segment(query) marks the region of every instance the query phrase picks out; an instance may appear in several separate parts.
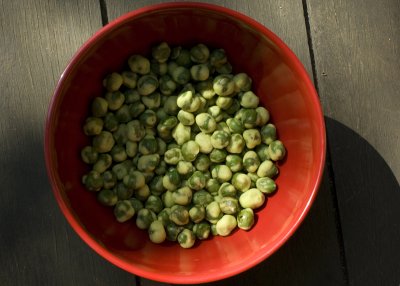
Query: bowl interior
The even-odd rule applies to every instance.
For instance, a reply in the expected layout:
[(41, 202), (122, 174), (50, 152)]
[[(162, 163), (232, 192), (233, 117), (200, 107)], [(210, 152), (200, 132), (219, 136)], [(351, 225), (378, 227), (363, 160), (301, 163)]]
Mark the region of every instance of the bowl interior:
[[(324, 130), (321, 112), (316, 94), (302, 66), (285, 45), (271, 32), (247, 17), (226, 9), (203, 4), (183, 5), (177, 4), (135, 11), (104, 28), (86, 43), (73, 59), (61, 78), (50, 108), (46, 129), (46, 157), (49, 174), (57, 200), (63, 212), (75, 230), (94, 250), (113, 263), (126, 270), (151, 279), (175, 283), (198, 283), (224, 278), (248, 269), (266, 258), (290, 236), (302, 220), (312, 201), (319, 183), (324, 160), (325, 145)], [(285, 143), (288, 152), (286, 160), (280, 164), (280, 174), (277, 180), (278, 192), (267, 201), (266, 206), (257, 212), (257, 222), (250, 232), (238, 230), (228, 237), (217, 237), (203, 242), (188, 250), (171, 243), (156, 245), (150, 242), (145, 231), (138, 230), (133, 222), (121, 224), (115, 221), (111, 208), (104, 207), (98, 204), (93, 193), (88, 192), (81, 186), (81, 177), (88, 169), (80, 160), (80, 149), (90, 143), (82, 131), (82, 125), (88, 113), (91, 100), (103, 93), (102, 80), (107, 73), (124, 69), (129, 56), (136, 53), (148, 55), (149, 47), (164, 40), (172, 45), (189, 46), (196, 43), (204, 43), (212, 47), (224, 48), (236, 72), (245, 72), (253, 78), (253, 89), (260, 98), (263, 105), (270, 111), (272, 120), (277, 127), (280, 139)]]

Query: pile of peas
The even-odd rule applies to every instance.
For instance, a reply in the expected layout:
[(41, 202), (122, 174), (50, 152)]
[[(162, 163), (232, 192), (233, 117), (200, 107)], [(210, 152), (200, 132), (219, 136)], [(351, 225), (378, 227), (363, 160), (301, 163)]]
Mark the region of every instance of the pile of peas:
[(236, 227), (247, 231), (254, 225), (254, 210), (262, 206), (267, 196), (277, 189), (273, 179), (278, 173), (277, 161), (285, 157), (286, 151), (282, 142), (278, 140), (275, 126), (269, 122), (269, 112), (259, 104), (259, 98), (251, 91), (252, 79), (245, 73), (232, 74), (232, 68), (223, 49), (210, 49), (202, 43), (187, 49), (180, 47), (171, 48), (164, 42), (152, 48), (150, 60), (140, 54), (129, 57), (127, 70), (120, 73), (113, 72), (104, 79), (105, 95), (94, 98), (91, 104), (91, 114), (84, 123), (83, 131), (91, 140), (91, 145), (84, 147), (81, 151), (82, 160), (91, 166), (91, 170), (83, 176), (82, 181), (88, 191), (97, 192), (97, 199), (103, 205), (113, 207), (116, 220), (122, 223), (133, 219), (139, 229), (148, 230), (150, 241), (161, 244), (164, 240), (177, 241), (183, 249), (192, 247), (197, 239), (202, 241), (212, 235), (228, 236)]

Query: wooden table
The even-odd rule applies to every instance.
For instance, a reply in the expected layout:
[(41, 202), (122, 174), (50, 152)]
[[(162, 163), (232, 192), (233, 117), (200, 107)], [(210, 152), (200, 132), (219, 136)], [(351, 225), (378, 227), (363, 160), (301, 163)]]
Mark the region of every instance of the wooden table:
[[(296, 0), (256, 0), (224, 1), (207, 1), (240, 11), (252, 17), (272, 30), (286, 42), (298, 56), (313, 79), (319, 94), (325, 115), (328, 139), (327, 160), (323, 182), (316, 200), (307, 218), (292, 238), (270, 258), (245, 273), (210, 285), (400, 285), (400, 108), (400, 0), (394, 0)], [(0, 112), (0, 285), (167, 285), (132, 276), (112, 265), (96, 254), (79, 239), (63, 217), (51, 192), (45, 170), (43, 150), (44, 122), (48, 105), (57, 80), (73, 53), (99, 28), (122, 14), (145, 5), (165, 1), (99, 0), (35, 0), (0, 1)]]

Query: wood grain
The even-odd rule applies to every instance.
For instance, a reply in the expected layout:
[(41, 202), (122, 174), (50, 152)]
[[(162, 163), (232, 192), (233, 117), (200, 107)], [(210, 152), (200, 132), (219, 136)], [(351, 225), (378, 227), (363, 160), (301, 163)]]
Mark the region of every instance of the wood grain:
[[(287, 244), (266, 261), (244, 273), (229, 279), (204, 285), (320, 285), (345, 285), (345, 280), (342, 261), (340, 256), (341, 252), (339, 244), (336, 216), (332, 198), (333, 189), (328, 174), (325, 174), (324, 180), (317, 198), (308, 216), (300, 228)], [(255, 19), (270, 29), (283, 39), (297, 55), (311, 76), (312, 71), (305, 24), (303, 7), (300, 1), (259, 1), (202, 1), (224, 6), (241, 12)], [(125, 13), (149, 4), (161, 3), (166, 1), (126, 1), (106, 0), (108, 17), (110, 21)], [(151, 286), (168, 285), (148, 280), (142, 278), (141, 285)]]
[(400, 83), (399, 79), (400, 75), (400, 20), (398, 16), (400, 9), (400, 2), (396, 0), (372, 1), (326, 1), (308, 0), (311, 34), (315, 58), (315, 67), (321, 100), (327, 117), (327, 126), (334, 179), (336, 189), (343, 234), (346, 260), (350, 285), (399, 285), (400, 281), (399, 267), (400, 261), (400, 230), (399, 226), (400, 182)]
[(60, 212), (49, 186), (45, 170), (43, 150), (43, 130), (47, 107), (57, 80), (69, 59), (82, 43), (102, 25), (98, 1), (54, 1), (46, 0), (30, 1), (26, 0), (12, 1), (0, 0), (0, 65), (2, 69), (0, 80), (1, 93), (0, 108), (0, 181), (1, 185), (0, 200), (0, 285), (112, 285), (118, 276), (119, 285), (135, 285), (134, 277), (113, 266), (97, 255), (77, 237)]

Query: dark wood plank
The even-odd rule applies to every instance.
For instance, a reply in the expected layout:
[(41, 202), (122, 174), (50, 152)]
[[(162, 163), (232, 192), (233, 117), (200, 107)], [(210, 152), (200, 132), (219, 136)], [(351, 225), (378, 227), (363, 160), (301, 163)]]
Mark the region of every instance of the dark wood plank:
[(308, 0), (311, 31), (319, 90), (327, 119), (328, 135), (334, 176), (344, 241), (345, 256), (348, 269), (349, 281), (351, 285), (400, 285), (400, 229), (399, 224), (400, 182), (400, 99), (399, 94), (400, 60), (400, 23), (398, 15), (400, 8), (400, 2), (396, 0), (372, 1), (328, 1)]
[[(335, 211), (332, 198), (332, 186), (328, 175), (326, 174), (318, 196), (306, 220), (293, 237), (276, 253), (266, 261), (246, 272), (235, 277), (206, 285), (345, 285), (345, 278), (343, 272), (343, 264), (340, 257), (340, 251)], [(311, 75), (311, 64), (302, 5), (300, 1), (203, 1), (224, 6), (249, 15), (272, 30), (286, 42), (298, 56)], [(106, 1), (109, 21), (123, 14), (143, 6), (167, 1), (127, 1)], [(153, 286), (165, 284), (143, 279), (141, 280), (142, 285)]]
[(120, 285), (136, 285), (134, 277), (107, 262), (86, 246), (67, 223), (59, 210), (49, 186), (45, 170), (43, 150), (43, 128), (48, 104), (57, 80), (69, 59), (78, 47), (101, 26), (100, 10), (98, 1), (50, 1), (45, 0), (31, 1), (0, 1), (0, 65), (2, 69), (0, 80), (1, 91), (0, 110), (0, 181), (1, 185), (0, 200), (0, 285), (112, 285), (117, 279)]

